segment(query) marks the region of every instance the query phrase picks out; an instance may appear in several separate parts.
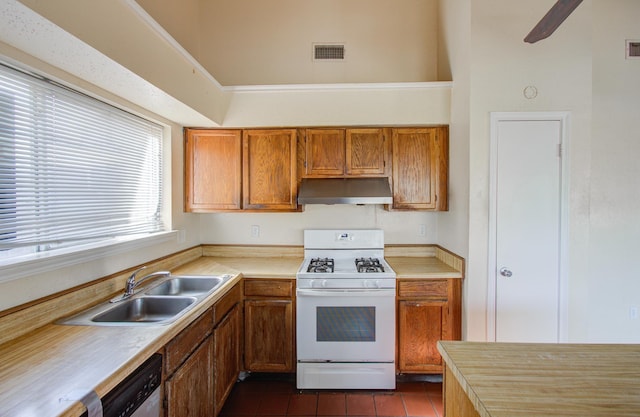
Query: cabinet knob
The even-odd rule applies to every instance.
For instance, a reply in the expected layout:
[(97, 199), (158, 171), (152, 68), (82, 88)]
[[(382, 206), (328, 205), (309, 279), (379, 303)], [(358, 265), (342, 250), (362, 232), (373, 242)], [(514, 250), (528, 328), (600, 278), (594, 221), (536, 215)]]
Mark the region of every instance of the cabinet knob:
[(508, 278), (512, 276), (512, 271), (507, 268), (508, 267), (502, 267), (499, 271), (500, 275), (501, 275)]

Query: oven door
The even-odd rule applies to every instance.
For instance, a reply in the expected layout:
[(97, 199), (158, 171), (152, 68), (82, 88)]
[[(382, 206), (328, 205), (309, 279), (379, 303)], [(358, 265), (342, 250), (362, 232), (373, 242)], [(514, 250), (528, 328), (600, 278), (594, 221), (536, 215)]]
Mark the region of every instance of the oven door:
[(297, 336), (297, 362), (394, 362), (395, 354), (395, 289), (377, 290), (359, 290), (297, 289), (297, 308), (296, 324)]

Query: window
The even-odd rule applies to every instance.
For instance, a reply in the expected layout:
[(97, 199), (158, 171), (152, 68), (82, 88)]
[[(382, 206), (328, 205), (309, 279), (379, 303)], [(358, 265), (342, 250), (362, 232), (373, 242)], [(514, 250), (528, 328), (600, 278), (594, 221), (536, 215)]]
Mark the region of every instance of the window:
[(147, 234), (163, 231), (162, 204), (162, 126), (136, 116), (52, 82), (0, 65), (0, 261), (19, 256), (130, 235)]

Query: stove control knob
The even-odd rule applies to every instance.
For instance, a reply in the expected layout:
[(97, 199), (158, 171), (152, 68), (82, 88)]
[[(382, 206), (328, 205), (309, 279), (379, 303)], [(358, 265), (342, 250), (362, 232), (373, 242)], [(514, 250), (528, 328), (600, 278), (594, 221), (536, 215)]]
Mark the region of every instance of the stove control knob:
[(322, 288), (326, 287), (327, 283), (327, 280), (311, 280), (311, 288)]

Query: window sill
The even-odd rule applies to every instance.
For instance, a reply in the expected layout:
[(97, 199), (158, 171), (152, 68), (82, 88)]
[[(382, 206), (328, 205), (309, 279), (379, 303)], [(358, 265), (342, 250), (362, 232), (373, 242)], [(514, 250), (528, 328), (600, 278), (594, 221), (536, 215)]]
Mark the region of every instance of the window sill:
[(40, 253), (0, 262), (1, 273), (0, 278), (0, 283), (15, 280), (26, 276), (49, 272), (57, 269), (127, 252), (177, 239), (178, 231), (158, 232), (150, 235), (116, 238), (103, 242)]

